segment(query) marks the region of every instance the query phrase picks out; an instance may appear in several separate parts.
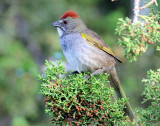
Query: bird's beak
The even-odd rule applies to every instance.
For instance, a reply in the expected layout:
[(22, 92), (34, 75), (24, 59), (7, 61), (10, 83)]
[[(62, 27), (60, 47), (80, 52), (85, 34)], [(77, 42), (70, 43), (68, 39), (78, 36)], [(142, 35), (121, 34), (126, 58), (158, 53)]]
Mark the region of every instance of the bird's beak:
[(55, 22), (51, 24), (51, 25), (55, 27), (59, 27), (60, 26), (60, 22), (58, 21)]

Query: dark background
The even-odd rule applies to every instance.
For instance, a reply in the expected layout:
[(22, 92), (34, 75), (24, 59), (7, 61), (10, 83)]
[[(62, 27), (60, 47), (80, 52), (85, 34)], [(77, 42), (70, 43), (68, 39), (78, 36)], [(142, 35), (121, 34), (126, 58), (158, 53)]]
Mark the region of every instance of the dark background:
[[(145, 107), (150, 104), (141, 104), (143, 98), (141, 94), (144, 89), (144, 84), (141, 82), (142, 78), (146, 78), (146, 72), (150, 69), (156, 70), (160, 65), (160, 55), (154, 51), (156, 50), (152, 45), (147, 52), (142, 56), (138, 57), (138, 61), (130, 63), (130, 62), (123, 58), (123, 48), (117, 45), (118, 39), (116, 35), (114, 34), (118, 18), (123, 18), (127, 17), (132, 18), (133, 14), (133, 3), (129, 0), (119, 0), (116, 2), (112, 2), (109, 0), (0, 0), (0, 126), (41, 126), (52, 125), (48, 116), (44, 111), (43, 97), (39, 93), (40, 87), (40, 83), (37, 79), (37, 73), (43, 73), (45, 66), (44, 68), (45, 59), (54, 61), (59, 60), (66, 62), (65, 58), (60, 47), (59, 38), (56, 28), (52, 27), (51, 23), (59, 19), (64, 12), (68, 10), (75, 10), (81, 17), (87, 25), (90, 28), (99, 34), (114, 51), (123, 62), (123, 64), (119, 64), (119, 76), (125, 92), (130, 101), (131, 105), (134, 109), (138, 107)], [(147, 14), (148, 10), (146, 9), (142, 11)]]

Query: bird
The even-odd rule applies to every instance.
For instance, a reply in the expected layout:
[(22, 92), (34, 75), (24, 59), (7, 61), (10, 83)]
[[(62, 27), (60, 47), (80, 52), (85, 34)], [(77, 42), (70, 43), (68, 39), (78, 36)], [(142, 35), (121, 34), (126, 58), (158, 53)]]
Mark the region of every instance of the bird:
[[(109, 78), (111, 85), (115, 90), (117, 94), (118, 98), (126, 98), (126, 97), (125, 93), (121, 85), (116, 69), (116, 61), (117, 61), (121, 63), (123, 62), (118, 58), (114, 52), (105, 42), (97, 33), (88, 28), (78, 14), (73, 10), (72, 10), (65, 12), (60, 18), (60, 19), (53, 23), (52, 24), (55, 28), (56, 26), (59, 35), (61, 47), (64, 55), (66, 58), (70, 66), (74, 68), (74, 70), (78, 71), (78, 73), (86, 72), (90, 72), (93, 76), (98, 74), (105, 73), (109, 74)], [(133, 111), (129, 103), (130, 102), (127, 102), (125, 111), (128, 115), (131, 121), (133, 121), (134, 120), (134, 116)]]

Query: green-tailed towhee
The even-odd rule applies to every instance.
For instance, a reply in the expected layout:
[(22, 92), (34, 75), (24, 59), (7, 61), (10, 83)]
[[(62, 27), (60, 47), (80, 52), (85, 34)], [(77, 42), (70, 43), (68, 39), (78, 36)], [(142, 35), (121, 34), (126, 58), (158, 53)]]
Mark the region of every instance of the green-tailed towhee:
[[(110, 48), (97, 34), (88, 28), (87, 27), (76, 12), (71, 10), (64, 13), (60, 19), (52, 24), (53, 26), (57, 27), (57, 29), (60, 39), (60, 43), (64, 54), (68, 62), (74, 69), (80, 73), (83, 72), (91, 72), (91, 75), (94, 75), (107, 72), (106, 73), (110, 74), (109, 79), (111, 84), (114, 88), (119, 98), (126, 97), (119, 80), (116, 70), (116, 62), (115, 60), (121, 61)], [(128, 102), (126, 104), (126, 112), (129, 116), (131, 121), (133, 121), (134, 116), (131, 108)]]

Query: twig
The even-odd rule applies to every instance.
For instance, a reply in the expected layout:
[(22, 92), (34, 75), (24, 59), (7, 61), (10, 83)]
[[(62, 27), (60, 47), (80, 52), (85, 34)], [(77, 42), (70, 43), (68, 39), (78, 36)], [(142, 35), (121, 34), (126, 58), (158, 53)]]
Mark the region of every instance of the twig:
[(134, 0), (134, 14), (133, 23), (134, 23), (138, 22), (139, 8), (140, 0)]
[(147, 4), (142, 7), (139, 8), (140, 10), (148, 7), (152, 4), (155, 3), (156, 6), (158, 6), (157, 0), (153, 0), (151, 1)]
[(147, 17), (143, 15), (138, 15), (138, 17), (139, 17), (145, 21), (147, 24), (148, 20), (145, 18)]

